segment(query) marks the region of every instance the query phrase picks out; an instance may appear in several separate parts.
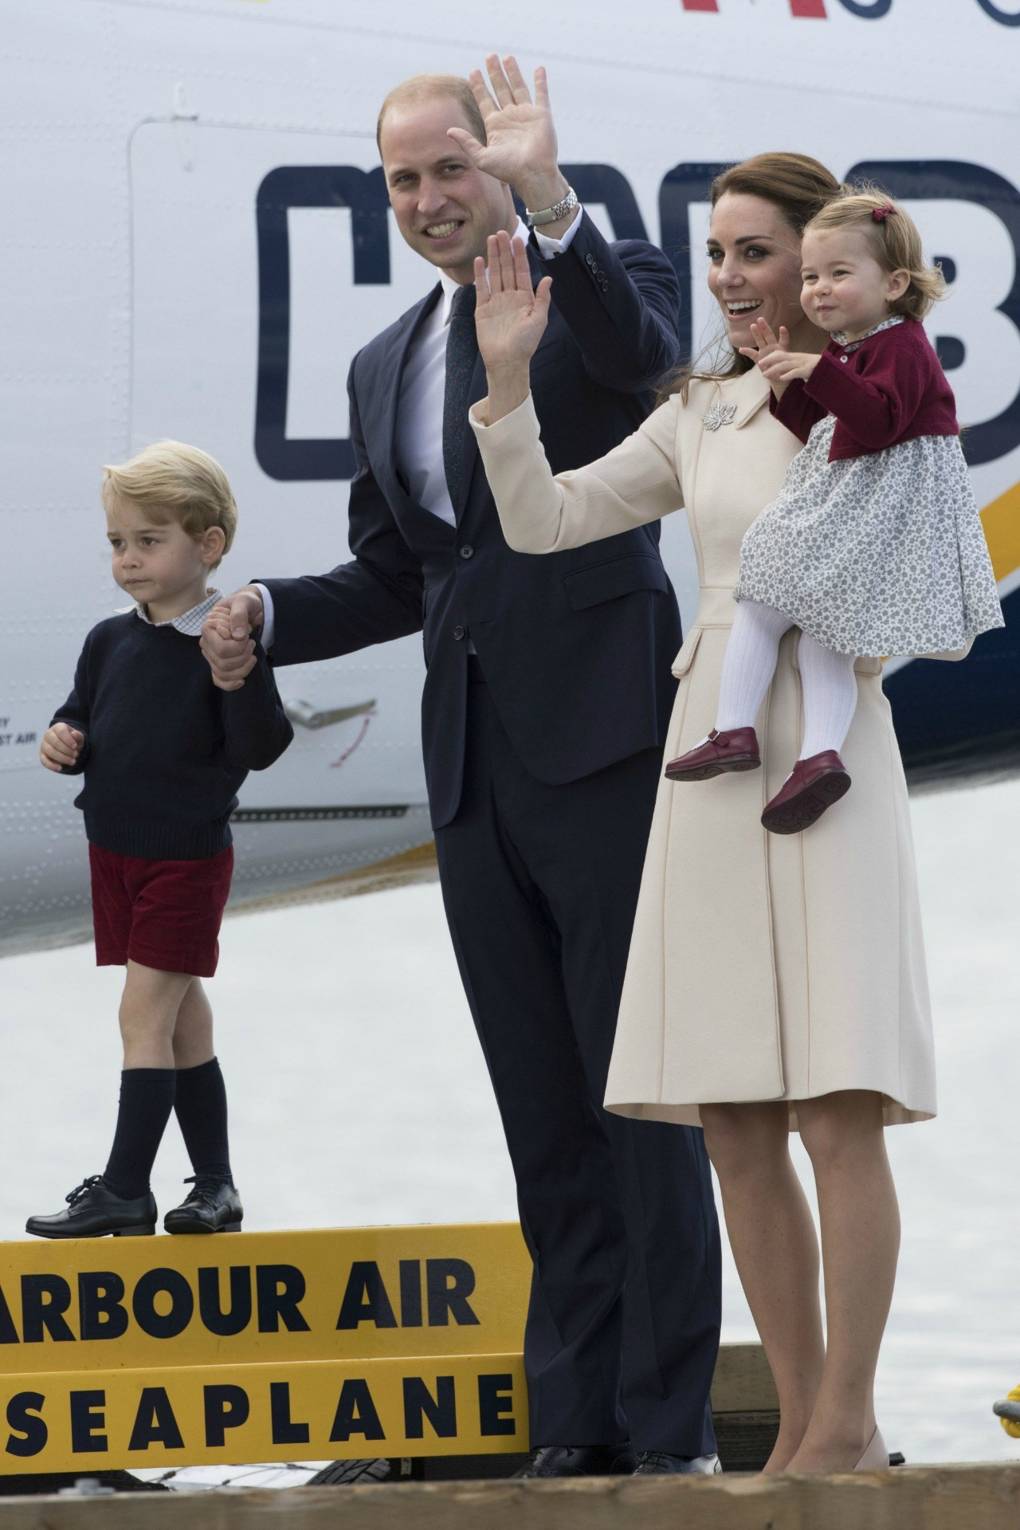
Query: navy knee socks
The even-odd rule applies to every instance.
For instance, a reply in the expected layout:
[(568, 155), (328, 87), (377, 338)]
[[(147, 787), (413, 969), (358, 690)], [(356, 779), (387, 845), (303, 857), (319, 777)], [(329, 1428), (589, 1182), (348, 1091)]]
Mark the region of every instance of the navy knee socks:
[(227, 1105), (224, 1081), (217, 1058), (213, 1057), (207, 1062), (191, 1068), (177, 1070), (175, 1109), (187, 1151), (196, 1175), (207, 1176), (232, 1183), (227, 1132)]
[(103, 1178), (116, 1195), (126, 1198), (134, 1198), (147, 1193), (153, 1163), (174, 1104), (177, 1074), (174, 1069), (137, 1068), (122, 1071), (118, 1117), (113, 1145)]

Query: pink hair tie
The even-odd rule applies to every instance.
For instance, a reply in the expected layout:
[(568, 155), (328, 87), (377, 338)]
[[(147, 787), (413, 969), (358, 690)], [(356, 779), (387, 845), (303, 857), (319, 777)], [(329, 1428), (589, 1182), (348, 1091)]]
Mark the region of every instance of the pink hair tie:
[(877, 223), (881, 223), (896, 212), (896, 208), (889, 203), (884, 206), (873, 208), (871, 214), (873, 221)]

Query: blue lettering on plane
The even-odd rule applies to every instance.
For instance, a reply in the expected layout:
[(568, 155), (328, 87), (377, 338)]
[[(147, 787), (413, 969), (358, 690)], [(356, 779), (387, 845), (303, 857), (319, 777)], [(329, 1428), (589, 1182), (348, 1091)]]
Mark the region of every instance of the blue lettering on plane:
[[(266, 174), (256, 200), (259, 277), (259, 317), (255, 439), (256, 458), (267, 476), (282, 481), (350, 479), (355, 468), (350, 438), (289, 438), (285, 430), (290, 361), (290, 267), (287, 213), (293, 207), (350, 208), (354, 285), (387, 285), (391, 279), (388, 204), (381, 166), (367, 172), (349, 165), (332, 166), (280, 166)], [(1006, 178), (988, 169), (962, 160), (864, 161), (848, 172), (851, 179), (873, 179), (903, 200), (953, 199), (978, 203), (994, 213), (1007, 229), (1020, 265), (1020, 193)], [(690, 204), (704, 201), (707, 187), (724, 163), (680, 163), (665, 174), (659, 192), (660, 243), (676, 269), (684, 301), (680, 315), (683, 354), (690, 355), (692, 280), (688, 217)], [(649, 237), (631, 185), (621, 170), (607, 164), (569, 164), (563, 170), (583, 202), (604, 207), (615, 238)], [(968, 459), (974, 466), (1001, 458), (1020, 445), (1020, 392), (997, 417), (970, 426), (965, 439)], [(961, 365), (966, 349), (961, 337), (940, 335), (939, 352), (946, 369)], [(998, 308), (1020, 331), (1020, 275)], [(877, 14), (875, 8), (842, 2), (861, 14)], [(952, 258), (942, 257), (948, 280), (955, 273)]]

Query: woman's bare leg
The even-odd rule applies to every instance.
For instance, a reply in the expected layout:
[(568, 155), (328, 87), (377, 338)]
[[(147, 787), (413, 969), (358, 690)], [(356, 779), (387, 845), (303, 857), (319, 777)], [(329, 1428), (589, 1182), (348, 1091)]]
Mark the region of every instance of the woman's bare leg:
[(788, 1108), (786, 1102), (734, 1105), (702, 1105), (701, 1112), (707, 1150), (719, 1178), (728, 1235), (742, 1284), (775, 1380), (780, 1402), (780, 1432), (764, 1471), (772, 1473), (784, 1470), (797, 1451), (815, 1409), (824, 1358), (818, 1287), (819, 1268), (818, 1245), (811, 1213), (789, 1153)]
[(827, 1342), (824, 1367), (810, 1424), (789, 1467), (790, 1471), (827, 1472), (853, 1469), (875, 1429), (874, 1382), (879, 1350), (891, 1303), (899, 1246), (899, 1215), (895, 1190), (885, 1148), (881, 1096), (871, 1091), (841, 1091), (797, 1104), (801, 1135), (813, 1164), (818, 1194), (826, 1306)]

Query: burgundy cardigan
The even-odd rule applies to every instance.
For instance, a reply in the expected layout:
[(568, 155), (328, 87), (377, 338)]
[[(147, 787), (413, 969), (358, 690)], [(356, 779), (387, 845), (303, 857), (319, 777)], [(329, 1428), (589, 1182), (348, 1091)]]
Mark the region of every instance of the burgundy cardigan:
[(904, 441), (923, 436), (954, 436), (959, 434), (954, 396), (921, 323), (908, 317), (902, 323), (867, 337), (853, 350), (830, 341), (809, 379), (790, 382), (780, 400), (770, 395), (770, 411), (805, 443), (813, 425), (829, 412), (837, 417), (829, 457), (830, 461), (877, 452)]

